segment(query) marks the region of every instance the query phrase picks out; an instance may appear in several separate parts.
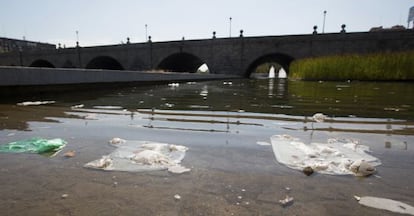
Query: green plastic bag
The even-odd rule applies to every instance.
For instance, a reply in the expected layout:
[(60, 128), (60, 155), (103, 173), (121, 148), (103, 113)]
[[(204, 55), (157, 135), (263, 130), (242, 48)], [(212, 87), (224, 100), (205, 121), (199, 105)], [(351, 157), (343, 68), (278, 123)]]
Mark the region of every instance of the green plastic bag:
[(30, 139), (12, 142), (7, 144), (3, 145), (0, 146), (0, 152), (15, 153), (35, 153), (42, 154), (53, 153), (57, 152), (63, 148), (66, 144), (67, 142), (62, 139), (58, 138), (54, 139), (46, 139), (35, 137), (37, 138), (32, 138)]

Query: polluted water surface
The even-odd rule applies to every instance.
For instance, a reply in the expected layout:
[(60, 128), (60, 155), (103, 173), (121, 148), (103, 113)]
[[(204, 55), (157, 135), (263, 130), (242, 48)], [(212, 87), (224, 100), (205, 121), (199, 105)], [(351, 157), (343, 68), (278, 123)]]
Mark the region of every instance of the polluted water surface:
[[(0, 153), (0, 194), (0, 206), (4, 215), (262, 215), (397, 215), (395, 212), (362, 205), (364, 197), (383, 197), (413, 206), (414, 152), (414, 86), (406, 83), (307, 82), (273, 79), (248, 79), (189, 83), (181, 82), (177, 88), (166, 83), (157, 85), (139, 85), (121, 89), (98, 90), (93, 93), (72, 92), (27, 98), (2, 98), (0, 105), (0, 144), (6, 144), (35, 137), (51, 138), (58, 137), (68, 142), (55, 157), (44, 157), (37, 154), (22, 153), (16, 154)], [(57, 101), (52, 104), (41, 104), (37, 106), (18, 106), (23, 101)], [(307, 177), (301, 172), (304, 166), (309, 166), (315, 173)], [(288, 164), (279, 162), (273, 148), (274, 143), (279, 152)], [(355, 175), (362, 170), (376, 172), (363, 178)], [(323, 113), (326, 118), (311, 118), (316, 113)], [(280, 138), (276, 135), (289, 135), (293, 140)], [(354, 200), (353, 195), (361, 196), (361, 203)], [(91, 162), (96, 168), (84, 167)]]

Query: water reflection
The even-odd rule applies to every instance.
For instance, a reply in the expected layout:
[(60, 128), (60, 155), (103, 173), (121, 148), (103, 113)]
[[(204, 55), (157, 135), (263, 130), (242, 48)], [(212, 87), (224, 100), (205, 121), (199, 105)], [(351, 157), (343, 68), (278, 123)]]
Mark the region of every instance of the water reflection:
[[(58, 102), (52, 105), (33, 107), (18, 107), (14, 104), (23, 100), (18, 98), (11, 104), (1, 104), (0, 109), (1, 129), (8, 129), (25, 130), (29, 129), (28, 122), (34, 121), (47, 122), (58, 122), (58, 118), (90, 118), (76, 116), (73, 112), (68, 114), (72, 106), (81, 104), (86, 109), (92, 109), (95, 114), (109, 109), (122, 110), (128, 110), (132, 120), (136, 114), (135, 110), (188, 110), (188, 114), (197, 111), (222, 111), (239, 113), (243, 112), (247, 113), (272, 114), (254, 118), (263, 119), (273, 119), (272, 115), (292, 116), (282, 121), (289, 121), (310, 122), (306, 117), (318, 112), (324, 113), (332, 118), (333, 123), (340, 124), (341, 128), (323, 124), (314, 130), (351, 132), (358, 131), (373, 133), (402, 134), (414, 134), (412, 123), (414, 119), (414, 89), (413, 85), (405, 83), (371, 83), (297, 82), (284, 79), (270, 79), (252, 80), (246, 80), (220, 81), (196, 83), (182, 83), (173, 88), (167, 85), (139, 86), (130, 88), (109, 90), (95, 93), (94, 96), (78, 94), (56, 95), (52, 99)], [(376, 127), (365, 130), (364, 125), (383, 125), (383, 127)], [(310, 130), (306, 124), (299, 128), (288, 128), (296, 130)], [(218, 125), (228, 120), (217, 120)], [(351, 125), (359, 125), (357, 129)], [(153, 115), (152, 120), (156, 120)], [(44, 98), (35, 98), (39, 100)]]

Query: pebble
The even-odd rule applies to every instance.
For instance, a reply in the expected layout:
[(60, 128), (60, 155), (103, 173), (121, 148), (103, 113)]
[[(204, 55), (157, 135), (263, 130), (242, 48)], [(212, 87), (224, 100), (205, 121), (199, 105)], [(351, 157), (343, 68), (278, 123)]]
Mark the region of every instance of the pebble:
[(76, 152), (72, 150), (69, 151), (65, 153), (64, 154), (63, 156), (67, 158), (70, 158), (75, 156), (76, 154)]
[(67, 194), (63, 194), (62, 193), (61, 198), (64, 199), (68, 198), (69, 195)]
[(314, 171), (313, 170), (312, 168), (308, 166), (309, 167), (305, 167), (303, 170), (303, 173), (308, 176), (312, 175)]
[(175, 200), (180, 200), (181, 198), (182, 197), (178, 194), (175, 194), (174, 197)]

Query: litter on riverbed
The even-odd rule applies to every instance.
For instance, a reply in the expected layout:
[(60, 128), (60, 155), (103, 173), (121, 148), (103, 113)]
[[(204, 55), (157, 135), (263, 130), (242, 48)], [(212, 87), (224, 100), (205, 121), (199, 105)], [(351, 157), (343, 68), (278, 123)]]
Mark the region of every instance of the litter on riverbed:
[[(111, 171), (117, 171), (140, 172), (144, 171), (167, 170), (173, 173), (183, 173), (191, 170), (180, 165), (180, 164), (183, 159), (188, 148), (184, 146), (146, 141), (140, 141), (122, 140), (125, 142), (109, 142), (117, 148), (108, 155), (103, 155), (100, 159), (92, 161), (86, 164), (85, 167)], [(119, 137), (115, 140), (121, 139)]]
[(305, 144), (298, 139), (287, 135), (276, 135), (271, 137), (272, 148), (277, 161), (293, 169), (302, 170), (311, 168), (312, 172), (316, 172), (324, 174), (339, 175), (347, 175), (352, 174), (358, 176), (368, 176), (376, 172), (375, 166), (382, 164), (379, 159), (368, 154), (369, 150), (368, 146), (363, 145), (351, 140), (347, 140), (329, 139), (327, 143), (317, 143)]
[(30, 139), (12, 142), (7, 144), (3, 145), (0, 146), (0, 152), (15, 153), (30, 153), (47, 154), (51, 154), (51, 156), (55, 155), (58, 152), (65, 146), (67, 142), (62, 139), (58, 138), (54, 139), (32, 138)]
[(294, 201), (294, 198), (289, 196), (290, 195), (286, 195), (285, 199), (279, 200), (279, 203), (284, 207), (286, 207), (292, 205)]
[(35, 106), (39, 105), (52, 104), (56, 102), (54, 101), (27, 101), (25, 102), (17, 103), (17, 105), (22, 106)]
[(402, 202), (390, 199), (377, 197), (365, 196), (361, 197), (355, 196), (354, 197), (361, 205), (365, 206), (379, 209), (386, 210), (397, 213), (414, 215), (414, 207)]

